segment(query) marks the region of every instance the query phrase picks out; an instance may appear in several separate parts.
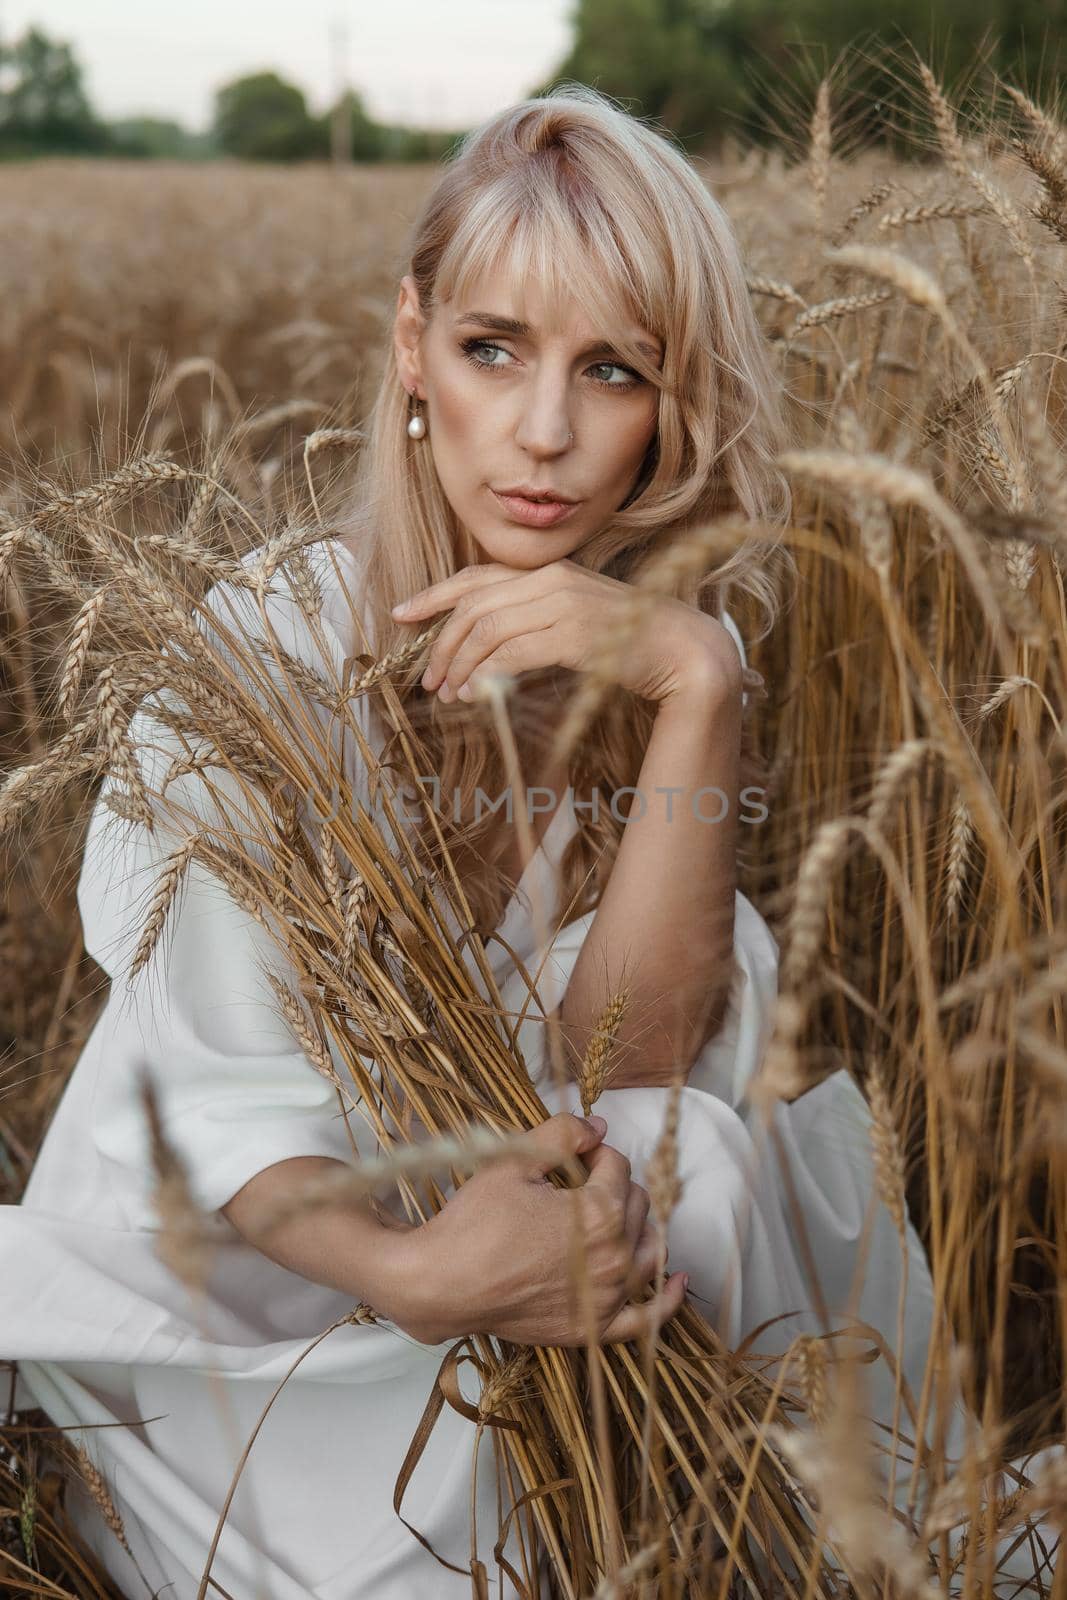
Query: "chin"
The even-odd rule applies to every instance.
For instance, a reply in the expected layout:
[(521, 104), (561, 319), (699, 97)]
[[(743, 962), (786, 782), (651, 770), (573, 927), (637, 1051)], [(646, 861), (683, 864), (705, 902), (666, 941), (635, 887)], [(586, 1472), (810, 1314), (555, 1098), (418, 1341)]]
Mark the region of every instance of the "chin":
[(553, 537), (552, 530), (539, 531), (517, 527), (505, 531), (497, 527), (481, 530), (475, 529), (471, 535), (478, 551), (477, 559), (482, 562), (497, 562), (518, 568), (533, 569), (567, 557), (583, 542), (572, 535), (565, 541), (557, 535)]
[(520, 548), (503, 548), (497, 543), (482, 544), (479, 540), (478, 545), (478, 561), (485, 563), (498, 562), (515, 568), (533, 570), (548, 563), (562, 558), (563, 552), (547, 551), (542, 547), (525, 545)]

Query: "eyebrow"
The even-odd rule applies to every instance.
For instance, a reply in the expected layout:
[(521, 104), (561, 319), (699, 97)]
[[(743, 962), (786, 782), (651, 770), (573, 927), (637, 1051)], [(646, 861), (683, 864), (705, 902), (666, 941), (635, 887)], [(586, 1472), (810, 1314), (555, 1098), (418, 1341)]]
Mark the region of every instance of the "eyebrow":
[[(463, 313), (457, 318), (457, 322), (465, 322), (477, 325), (487, 330), (510, 334), (516, 337), (529, 337), (532, 331), (530, 325), (519, 320), (491, 313), (471, 311)], [(605, 341), (600, 341), (586, 347), (578, 354), (582, 356), (605, 355), (614, 355), (618, 353), (617, 347)], [(654, 362), (660, 358), (660, 351), (645, 340), (636, 340), (637, 346)]]

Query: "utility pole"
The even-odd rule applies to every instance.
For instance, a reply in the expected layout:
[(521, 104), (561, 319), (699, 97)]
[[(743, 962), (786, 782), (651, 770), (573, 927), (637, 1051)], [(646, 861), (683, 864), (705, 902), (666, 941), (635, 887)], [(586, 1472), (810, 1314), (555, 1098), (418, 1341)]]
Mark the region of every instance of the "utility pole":
[(330, 29), (330, 50), (333, 73), (335, 98), (331, 119), (331, 153), (334, 164), (338, 166), (349, 165), (352, 160), (352, 96), (349, 71), (349, 38), (347, 18), (335, 18)]

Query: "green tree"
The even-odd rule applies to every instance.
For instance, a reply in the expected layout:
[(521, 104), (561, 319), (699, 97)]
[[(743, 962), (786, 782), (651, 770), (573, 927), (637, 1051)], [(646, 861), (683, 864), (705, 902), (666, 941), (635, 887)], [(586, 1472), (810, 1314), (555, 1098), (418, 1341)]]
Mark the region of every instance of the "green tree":
[(224, 86), (216, 93), (214, 131), (218, 146), (224, 153), (250, 160), (287, 161), (327, 156), (329, 152), (329, 134), (327, 121), (310, 115), (302, 91), (273, 72), (262, 72), (236, 80)]
[(656, 120), (684, 143), (716, 143), (743, 104), (743, 85), (738, 76), (733, 34), (737, 32), (729, 0), (717, 5), (710, 0), (579, 0), (573, 16), (575, 32), (571, 51), (548, 82), (532, 92), (545, 94), (556, 81), (573, 79), (588, 83), (631, 106), (636, 114)]
[[(360, 95), (356, 91), (348, 90), (348, 124), (351, 142), (351, 156), (357, 162), (416, 162), (439, 161), (446, 155), (460, 136), (459, 132), (436, 129), (413, 128), (377, 122), (367, 111)], [(336, 104), (324, 119), (328, 127), (339, 109)]]
[(928, 125), (928, 111), (908, 63), (917, 51), (951, 91), (963, 87), (982, 63), (1047, 99), (1053, 99), (1063, 70), (1067, 29), (1067, 0), (937, 0), (794, 0), (575, 0), (573, 46), (549, 82), (531, 92), (541, 94), (566, 78), (589, 83), (666, 127), (684, 143), (714, 146), (729, 132), (804, 141), (817, 81), (830, 68), (845, 62), (853, 133), (883, 136), (915, 122)]
[(440, 162), (452, 152), (454, 146), (467, 130), (455, 130), (431, 129), (398, 125), (383, 125), (381, 158), (386, 161), (405, 162)]
[[(351, 143), (351, 157), (358, 162), (367, 162), (381, 160), (386, 152), (387, 130), (369, 115), (358, 92), (350, 89), (345, 93), (348, 103), (348, 126)], [(337, 110), (337, 105), (328, 112), (325, 122), (328, 127)]]
[(107, 127), (95, 117), (84, 88), (81, 69), (69, 44), (51, 39), (38, 28), (31, 28), (11, 46), (0, 45), (0, 153), (10, 156), (41, 153), (96, 152), (109, 148), (110, 142)]
[(209, 136), (190, 132), (180, 124), (172, 120), (146, 116), (135, 116), (111, 122), (110, 129), (115, 153), (120, 156), (153, 159), (198, 159), (212, 153)]

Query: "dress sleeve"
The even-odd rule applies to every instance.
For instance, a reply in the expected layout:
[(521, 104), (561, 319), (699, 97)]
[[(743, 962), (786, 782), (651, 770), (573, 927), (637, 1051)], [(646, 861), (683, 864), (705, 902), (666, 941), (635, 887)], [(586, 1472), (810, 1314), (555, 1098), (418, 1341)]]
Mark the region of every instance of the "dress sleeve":
[[(761, 1061), (772, 1033), (778, 986), (778, 944), (762, 915), (740, 890), (735, 890), (734, 969), (723, 1025), (696, 1058), (687, 1081), (739, 1109), (745, 1101), (748, 1087)], [(535, 1084), (540, 1090), (553, 1082), (545, 1018), (560, 1005), (597, 908), (593, 908), (560, 929), (548, 945), (539, 946), (526, 962), (527, 971), (536, 979), (538, 1002), (531, 1002), (526, 982), (518, 968), (511, 965), (502, 977), (500, 987), (502, 1006), (511, 1018), (523, 1017), (517, 1028), (517, 1043)]]
[[(706, 1089), (737, 1109), (745, 1103), (748, 1087), (760, 1065), (772, 1032), (778, 988), (779, 946), (764, 917), (740, 889), (735, 891), (734, 970), (723, 1025), (701, 1053), (690, 1075), (689, 1084)], [(736, 643), (744, 668), (748, 667), (747, 654), (741, 633), (733, 617), (724, 609), (722, 621)], [(742, 691), (743, 708), (750, 698), (748, 691)]]
[[(90, 1133), (134, 1226), (156, 1227), (152, 1198), (154, 1179), (138, 1075), (145, 1069), (155, 1088), (164, 1134), (185, 1164), (194, 1197), (208, 1212), (218, 1209), (259, 1170), (288, 1157), (317, 1154), (351, 1161), (359, 1116), (346, 1117), (346, 1099), (310, 1062), (282, 1014), (267, 972), (294, 988), (298, 979), (283, 945), (240, 906), (210, 869), (192, 860), (152, 955), (130, 981), (130, 966), (162, 872), (181, 832), (157, 820), (154, 830), (115, 814), (104, 802), (109, 777), (90, 818), (77, 893), (87, 948), (112, 979), (110, 998), (97, 1025), (102, 1035)], [(227, 828), (250, 819), (242, 789), (223, 766), (211, 767), (211, 791), (198, 772), (183, 774), (165, 792), (196, 819), (216, 822), (223, 811)], [(130, 744), (151, 793), (159, 794), (173, 755), (183, 753), (177, 735), (142, 702), (130, 723)], [(322, 654), (295, 602), (275, 597), (267, 602), (267, 614), (291, 652), (322, 671)], [(334, 630), (324, 622), (321, 636), (340, 671), (344, 650)], [(208, 613), (222, 614), (224, 583), (207, 596)], [(235, 591), (251, 628), (248, 590)], [(261, 848), (242, 837), (243, 848), (258, 856)], [(342, 1083), (352, 1081), (337, 1057)]]
[[(747, 655), (740, 631), (732, 616), (724, 609), (721, 621), (736, 643), (742, 662), (743, 667), (748, 667)], [(746, 708), (749, 697), (748, 691), (742, 690), (742, 706)]]

